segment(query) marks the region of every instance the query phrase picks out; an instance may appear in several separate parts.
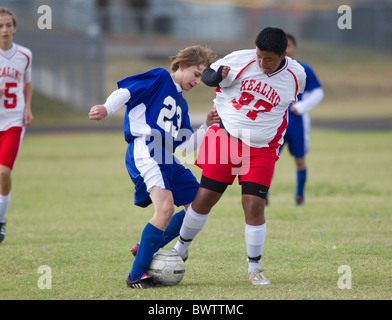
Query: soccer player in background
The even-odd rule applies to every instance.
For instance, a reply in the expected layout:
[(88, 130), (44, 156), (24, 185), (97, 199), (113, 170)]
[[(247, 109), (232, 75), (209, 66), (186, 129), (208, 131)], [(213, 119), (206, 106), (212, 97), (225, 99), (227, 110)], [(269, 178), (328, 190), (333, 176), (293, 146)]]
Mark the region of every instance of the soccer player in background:
[(260, 267), (262, 253), (266, 235), (266, 225), (264, 213), (266, 195), (269, 189), (279, 151), (287, 125), (288, 106), (297, 100), (297, 96), (304, 90), (306, 77), (303, 67), (297, 62), (286, 56), (287, 37), (284, 31), (278, 28), (264, 28), (257, 37), (255, 49), (236, 51), (217, 61), (204, 71), (202, 79), (206, 85), (217, 87), (214, 104), (221, 119), (220, 127), (213, 125), (206, 132), (196, 163), (203, 170), (199, 189), (195, 199), (187, 209), (178, 240), (174, 248), (180, 256), (187, 252), (189, 245), (203, 227), (213, 206), (218, 202), (228, 185), (232, 184), (237, 175), (242, 191), (242, 204), (245, 216), (245, 240), (248, 259), (248, 278), (251, 283), (257, 285), (269, 284)]
[(30, 125), (33, 119), (31, 108), (32, 88), (32, 79), (31, 72), (32, 54), (30, 50), (13, 42), (14, 36), (17, 30), (17, 23), (15, 14), (7, 8), (0, 7), (0, 242), (4, 241), (6, 229), (6, 215), (9, 205), (11, 197), (11, 174), (23, 137), (25, 131), (25, 127)]
[(188, 153), (196, 150), (202, 141), (206, 129), (211, 125), (220, 121), (216, 110), (211, 110), (207, 116), (206, 123), (201, 126), (197, 132), (193, 133), (188, 113), (188, 104), (182, 95), (182, 91), (189, 91), (200, 83), (203, 72), (213, 61), (214, 57), (209, 49), (198, 46), (191, 46), (180, 51), (176, 56), (172, 57), (171, 73), (161, 68), (154, 69), (142, 74), (135, 75), (124, 79), (118, 82), (118, 89), (111, 94), (104, 105), (97, 105), (91, 108), (89, 115), (90, 120), (100, 120), (116, 111), (125, 104), (127, 105), (124, 121), (124, 132), (128, 147), (126, 154), (126, 166), (130, 176), (135, 185), (135, 205), (146, 207), (152, 203), (154, 207), (154, 215), (144, 228), (131, 271), (125, 281), (130, 288), (144, 288), (157, 287), (162, 285), (146, 273), (155, 253), (179, 235), (179, 231), (185, 214), (184, 210), (174, 214), (174, 205), (187, 207), (195, 199), (199, 184), (189, 169), (185, 168), (173, 154), (177, 148)]
[[(309, 149), (311, 125), (310, 118), (308, 112), (321, 102), (324, 96), (324, 93), (321, 85), (315, 73), (310, 66), (300, 61), (299, 62), (306, 72), (306, 83), (304, 91), (298, 98), (298, 102), (292, 104), (289, 108), (289, 120), (287, 130), (284, 137), (284, 143), (280, 149), (287, 144), (289, 149), (290, 154), (294, 157), (296, 168), (296, 184), (295, 205), (302, 205), (305, 203), (305, 199), (304, 195), (307, 176), (306, 155)], [(288, 40), (287, 55), (293, 60), (297, 49), (297, 43), (295, 37), (292, 35), (287, 35)]]

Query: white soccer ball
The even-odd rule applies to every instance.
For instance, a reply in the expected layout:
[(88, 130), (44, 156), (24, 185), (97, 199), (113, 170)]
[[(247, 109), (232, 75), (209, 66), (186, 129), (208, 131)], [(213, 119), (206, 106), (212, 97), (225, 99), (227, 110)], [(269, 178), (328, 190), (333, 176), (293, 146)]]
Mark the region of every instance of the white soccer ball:
[(185, 272), (185, 265), (181, 257), (177, 255), (175, 251), (169, 250), (159, 250), (154, 256), (147, 272), (148, 275), (151, 276), (161, 283), (166, 286), (176, 285), (183, 279)]

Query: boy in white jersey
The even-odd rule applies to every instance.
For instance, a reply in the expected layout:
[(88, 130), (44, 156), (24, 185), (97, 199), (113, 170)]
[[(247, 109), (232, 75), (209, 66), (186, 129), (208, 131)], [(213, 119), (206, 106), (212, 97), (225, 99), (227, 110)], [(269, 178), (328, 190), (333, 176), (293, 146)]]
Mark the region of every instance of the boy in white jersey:
[(218, 202), (228, 185), (232, 184), (237, 175), (242, 188), (242, 204), (245, 215), (245, 237), (248, 259), (248, 276), (250, 283), (259, 285), (271, 283), (264, 276), (260, 268), (260, 262), (266, 234), (266, 227), (264, 214), (265, 198), (269, 189), (276, 161), (279, 157), (278, 148), (282, 144), (287, 125), (288, 108), (291, 103), (297, 101), (297, 96), (304, 90), (306, 77), (303, 67), (286, 55), (287, 39), (285, 32), (277, 28), (266, 28), (259, 33), (256, 42), (256, 49), (236, 51), (217, 61), (204, 71), (202, 79), (208, 86), (217, 86), (216, 93), (215, 106), (221, 119), (221, 127), (213, 126), (207, 131), (196, 162), (203, 171), (199, 190), (195, 199), (187, 210), (175, 249), (179, 255), (184, 255), (192, 241), (205, 224), (210, 210)]
[(25, 126), (29, 126), (33, 119), (31, 108), (32, 87), (31, 76), (31, 68), (32, 54), (30, 50), (14, 43), (13, 39), (16, 32), (16, 18), (14, 13), (6, 8), (0, 7), (0, 243), (5, 239), (6, 215), (11, 196), (11, 174), (19, 149), (23, 136)]

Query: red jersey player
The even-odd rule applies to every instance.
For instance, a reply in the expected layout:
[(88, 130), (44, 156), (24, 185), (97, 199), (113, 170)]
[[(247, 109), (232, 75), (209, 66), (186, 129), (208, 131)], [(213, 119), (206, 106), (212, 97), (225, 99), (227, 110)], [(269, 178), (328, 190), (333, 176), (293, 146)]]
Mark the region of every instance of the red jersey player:
[(5, 239), (6, 214), (11, 196), (11, 172), (13, 168), (24, 133), (24, 127), (29, 125), (33, 119), (31, 108), (32, 87), (31, 76), (31, 68), (32, 54), (30, 50), (14, 43), (13, 38), (16, 32), (16, 18), (14, 13), (6, 8), (0, 6), (0, 243)]
[(291, 103), (297, 101), (297, 96), (304, 90), (306, 75), (302, 66), (297, 62), (286, 56), (287, 40), (285, 32), (278, 28), (264, 28), (256, 38), (256, 49), (236, 51), (217, 61), (204, 71), (202, 80), (208, 85), (217, 87), (215, 105), (221, 120), (221, 126), (211, 126), (205, 136), (196, 163), (202, 170), (201, 183), (196, 197), (187, 210), (175, 249), (179, 255), (183, 255), (187, 250), (191, 242), (203, 227), (213, 206), (218, 202), (228, 185), (232, 184), (237, 175), (242, 189), (242, 204), (245, 215), (245, 240), (248, 258), (248, 278), (251, 283), (257, 285), (270, 284), (259, 267), (266, 234), (266, 226), (264, 214), (265, 200), (272, 178), (276, 161), (279, 156), (279, 147), (283, 142), (283, 137), (287, 126), (288, 108)]

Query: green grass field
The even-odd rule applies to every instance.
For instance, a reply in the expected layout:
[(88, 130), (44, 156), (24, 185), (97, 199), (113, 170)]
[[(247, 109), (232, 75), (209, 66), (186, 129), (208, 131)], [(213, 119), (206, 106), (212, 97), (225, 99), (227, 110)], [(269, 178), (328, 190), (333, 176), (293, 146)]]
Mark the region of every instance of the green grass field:
[[(96, 124), (87, 120), (87, 112), (79, 113), (67, 110), (63, 104), (54, 102), (35, 93), (33, 100), (34, 122), (32, 127), (118, 125), (118, 132), (32, 134), (27, 131), (13, 174), (12, 202), (9, 209), (6, 240), (0, 245), (0, 300), (16, 299), (61, 300), (79, 299), (96, 300), (114, 299), (129, 300), (206, 300), (333, 299), (344, 300), (367, 299), (392, 299), (391, 265), (392, 195), (392, 131), (354, 132), (313, 129), (308, 164), (308, 176), (306, 206), (293, 207), (295, 180), (294, 162), (285, 149), (277, 165), (270, 196), (270, 204), (266, 209), (267, 235), (262, 262), (265, 274), (272, 284), (266, 287), (251, 286), (247, 280), (247, 267), (244, 237), (244, 221), (237, 181), (228, 189), (211, 214), (206, 226), (191, 246), (184, 279), (178, 286), (153, 290), (132, 290), (126, 287), (125, 279), (132, 265), (131, 246), (140, 239), (141, 231), (152, 214), (152, 208), (142, 209), (133, 206), (133, 186), (124, 165), (126, 145), (123, 138), (120, 115)], [(312, 64), (323, 82), (326, 94), (325, 100), (310, 114), (313, 119), (391, 118), (390, 106), (391, 96), (389, 86), (392, 69), (390, 60), (370, 59), (344, 61), (318, 60), (314, 54)], [(108, 61), (107, 90), (111, 92), (116, 81), (126, 76), (161, 65), (157, 62), (111, 57)], [(192, 111), (208, 112), (214, 92), (203, 85), (185, 94)], [(345, 275), (338, 272), (340, 266), (348, 266), (352, 273), (352, 289), (339, 289), (338, 279)], [(40, 266), (50, 266), (52, 279), (51, 289), (39, 289)], [(201, 170), (189, 164), (199, 179)]]
[[(302, 207), (293, 207), (294, 179), (294, 163), (285, 151), (279, 160), (271, 191), (270, 206), (266, 209), (267, 225), (267, 236), (262, 263), (266, 275), (273, 283), (268, 287), (259, 287), (248, 284), (244, 235), (244, 222), (237, 183), (230, 187), (213, 211), (207, 224), (192, 245), (184, 279), (178, 286), (153, 290), (132, 290), (126, 287), (125, 278), (132, 264), (131, 246), (139, 240), (141, 231), (152, 214), (152, 209), (139, 209), (132, 205), (132, 186), (124, 166), (125, 143), (120, 129), (117, 133), (51, 135), (26, 135), (14, 172), (12, 200), (8, 215), (7, 237), (0, 247), (1, 260), (0, 277), (0, 299), (174, 299), (240, 300), (265, 299), (391, 299), (392, 285), (390, 275), (392, 241), (390, 234), (392, 223), (391, 148), (392, 132), (376, 132), (350, 133), (314, 130), (312, 137), (306, 205)], [(338, 289), (339, 276), (338, 268), (343, 265), (350, 266), (352, 273), (352, 289)], [(43, 265), (51, 267), (52, 289), (40, 289), (38, 268)], [(191, 166), (198, 178), (200, 174), (199, 169)]]

